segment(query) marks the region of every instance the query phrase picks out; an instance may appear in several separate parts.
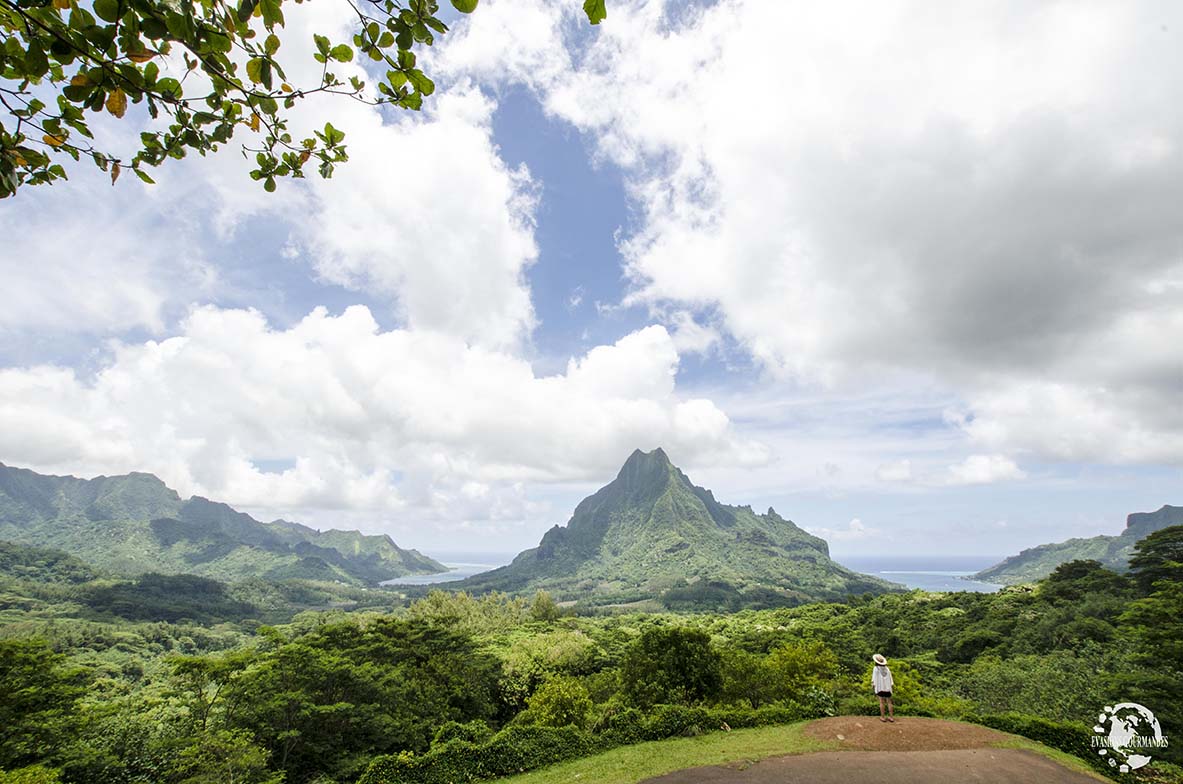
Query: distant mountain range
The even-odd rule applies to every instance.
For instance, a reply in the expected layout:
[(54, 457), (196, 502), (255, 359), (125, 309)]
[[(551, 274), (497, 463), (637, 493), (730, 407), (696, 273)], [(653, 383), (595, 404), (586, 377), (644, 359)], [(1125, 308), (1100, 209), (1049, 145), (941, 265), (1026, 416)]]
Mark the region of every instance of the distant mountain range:
[(1183, 507), (1165, 506), (1153, 513), (1135, 513), (1128, 515), (1125, 531), (1116, 536), (1101, 535), (1088, 538), (1074, 538), (1063, 542), (1046, 544), (1025, 550), (973, 575), (971, 579), (1009, 585), (1031, 582), (1047, 577), (1058, 565), (1074, 560), (1095, 560), (1112, 569), (1125, 571), (1137, 541), (1154, 532), (1170, 526), (1183, 524)]
[(814, 600), (843, 599), (849, 594), (880, 593), (901, 587), (850, 570), (830, 560), (827, 542), (807, 533), (771, 509), (761, 516), (748, 507), (719, 504), (710, 491), (693, 485), (660, 448), (648, 453), (634, 451), (613, 481), (579, 504), (566, 527), (550, 528), (536, 548), (522, 552), (508, 565), (448, 586), (468, 591), (527, 591), (544, 588), (560, 600), (577, 600), (589, 605), (623, 605), (657, 601), (672, 609), (790, 605)]
[(98, 568), (120, 574), (187, 573), (230, 581), (254, 577), (270, 579), (303, 578), (363, 585), (412, 574), (445, 572), (447, 567), (416, 551), (399, 548), (389, 536), (339, 530), (319, 531), (290, 521), (261, 522), (228, 506), (199, 497), (184, 500), (153, 474), (139, 473), (86, 480), (67, 476), (49, 476), (0, 464), (0, 540), (63, 550)]

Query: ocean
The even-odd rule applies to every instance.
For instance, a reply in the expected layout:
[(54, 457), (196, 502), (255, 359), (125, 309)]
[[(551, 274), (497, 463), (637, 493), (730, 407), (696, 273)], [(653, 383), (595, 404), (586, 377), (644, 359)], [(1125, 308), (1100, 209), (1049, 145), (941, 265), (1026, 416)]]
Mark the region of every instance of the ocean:
[(911, 556), (853, 557), (834, 559), (851, 569), (913, 588), (937, 592), (971, 591), (976, 592), (997, 592), (1002, 586), (984, 582), (962, 579), (1002, 560), (1002, 556)]
[(458, 581), (468, 577), (491, 570), (509, 563), (517, 553), (482, 553), (460, 552), (427, 553), (450, 570), (441, 574), (409, 576), (397, 578), (381, 583), (385, 585), (418, 586)]
[[(960, 556), (921, 556), (917, 557), (854, 557), (834, 559), (848, 568), (907, 586), (930, 591), (957, 591), (996, 592), (1001, 586), (993, 584), (960, 579), (1000, 561), (1002, 557)], [(502, 553), (440, 552), (430, 554), (450, 569), (446, 573), (397, 578), (383, 583), (387, 585), (421, 586), (457, 581), (508, 564), (516, 553)]]

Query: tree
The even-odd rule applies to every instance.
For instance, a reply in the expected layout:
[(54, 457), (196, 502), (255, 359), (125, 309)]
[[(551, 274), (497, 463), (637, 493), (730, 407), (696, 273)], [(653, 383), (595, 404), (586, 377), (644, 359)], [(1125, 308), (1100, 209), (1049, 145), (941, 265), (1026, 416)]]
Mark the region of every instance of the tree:
[(557, 676), (547, 681), (529, 698), (528, 705), (538, 724), (554, 727), (562, 727), (572, 725), (582, 728), (586, 727), (593, 704), (586, 688), (577, 679), (567, 676)]
[(54, 758), (60, 747), (69, 741), (73, 733), (71, 709), (83, 690), (84, 674), (81, 670), (65, 667), (65, 656), (55, 653), (43, 640), (2, 640), (0, 644), (0, 725), (0, 769), (42, 762)]
[[(285, 19), (284, 0), (0, 0), (0, 104), (8, 115), (0, 125), (0, 198), (13, 195), (20, 186), (48, 183), (68, 177), (61, 155), (80, 161), (85, 156), (116, 181), (126, 167), (151, 184), (147, 169), (195, 151), (203, 156), (225, 144), (240, 130), (253, 135), (243, 147), (255, 164), (249, 175), (272, 192), (279, 177), (303, 177), (308, 164), (326, 179), (346, 159), (345, 133), (328, 122), (311, 136), (296, 141), (289, 129), (288, 110), (310, 95), (325, 93), (417, 111), (436, 86), (417, 65), (415, 46), (429, 46), (449, 29), (438, 17), (437, 0), (346, 0), (357, 17), (351, 41), (314, 34), (315, 60), (321, 66), (319, 82), (293, 85), (279, 56)], [(95, 141), (85, 110), (104, 112), (121, 119), (139, 103), (153, 119), (164, 116), (169, 125), (140, 133), (138, 149), (125, 156)], [(359, 56), (385, 72), (372, 89), (357, 75), (345, 79), (333, 73), (333, 66), (350, 62)], [(584, 9), (593, 25), (605, 18), (604, 0), (585, 0)], [(462, 14), (474, 11), (479, 0), (450, 0)]]
[(720, 655), (710, 646), (710, 636), (701, 630), (667, 627), (660, 627), (645, 631), (629, 648), (624, 655), (621, 668), (621, 679), (624, 695), (634, 704), (645, 707), (660, 703), (694, 703), (719, 694), (722, 684)]
[(530, 611), (530, 615), (533, 620), (547, 623), (551, 623), (559, 618), (561, 611), (558, 605), (548, 591), (540, 590), (536, 593), (531, 605)]
[(836, 677), (839, 669), (838, 661), (834, 653), (818, 640), (809, 640), (796, 643), (787, 643), (776, 648), (769, 653), (766, 664), (768, 674), (773, 683), (777, 698), (797, 698), (809, 688), (819, 686)]
[[(1157, 589), (1147, 597), (1132, 602), (1121, 618), (1124, 636), (1132, 643), (1132, 660), (1142, 668), (1119, 675), (1118, 682), (1125, 698), (1150, 706), (1162, 722), (1167, 736), (1183, 732), (1183, 580), (1165, 579), (1157, 583)], [(1183, 762), (1183, 756), (1175, 745), (1161, 752), (1163, 757), (1177, 763)], [(1173, 530), (1169, 528), (1157, 533)]]
[(268, 769), (269, 753), (255, 744), (247, 733), (222, 730), (200, 735), (192, 744), (187, 746), (178, 753), (174, 761), (172, 774), (177, 784), (282, 784), (284, 776)]
[(1130, 571), (1144, 596), (1156, 588), (1156, 583), (1163, 580), (1183, 582), (1183, 526), (1169, 526), (1149, 535), (1135, 544), (1134, 553), (1130, 559)]

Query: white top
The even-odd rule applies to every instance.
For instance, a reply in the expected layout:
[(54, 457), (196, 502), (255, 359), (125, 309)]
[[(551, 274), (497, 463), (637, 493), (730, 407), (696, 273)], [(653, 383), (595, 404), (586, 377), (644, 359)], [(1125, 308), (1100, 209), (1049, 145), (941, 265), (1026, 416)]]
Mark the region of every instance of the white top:
[(873, 670), (872, 681), (873, 691), (877, 693), (884, 691), (893, 692), (893, 678), (889, 667), (885, 665), (876, 665)]

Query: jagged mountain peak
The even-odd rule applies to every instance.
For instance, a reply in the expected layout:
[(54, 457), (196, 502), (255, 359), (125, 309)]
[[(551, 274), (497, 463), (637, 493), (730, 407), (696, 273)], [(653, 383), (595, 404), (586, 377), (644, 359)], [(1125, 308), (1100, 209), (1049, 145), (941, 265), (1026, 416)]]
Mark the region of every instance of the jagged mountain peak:
[(826, 541), (805, 532), (770, 509), (767, 515), (757, 515), (750, 506), (735, 506), (718, 503), (711, 491), (694, 485), (660, 447), (648, 452), (634, 450), (613, 480), (577, 505), (566, 526), (556, 525), (546, 532), (537, 548), (520, 553), (510, 565), (456, 584), (456, 588), (478, 591), (548, 589), (564, 599), (611, 606), (645, 599), (675, 603), (703, 591), (740, 605), (770, 605), (798, 603), (809, 599), (843, 597), (847, 594), (891, 590), (889, 584), (851, 572), (830, 560)]

